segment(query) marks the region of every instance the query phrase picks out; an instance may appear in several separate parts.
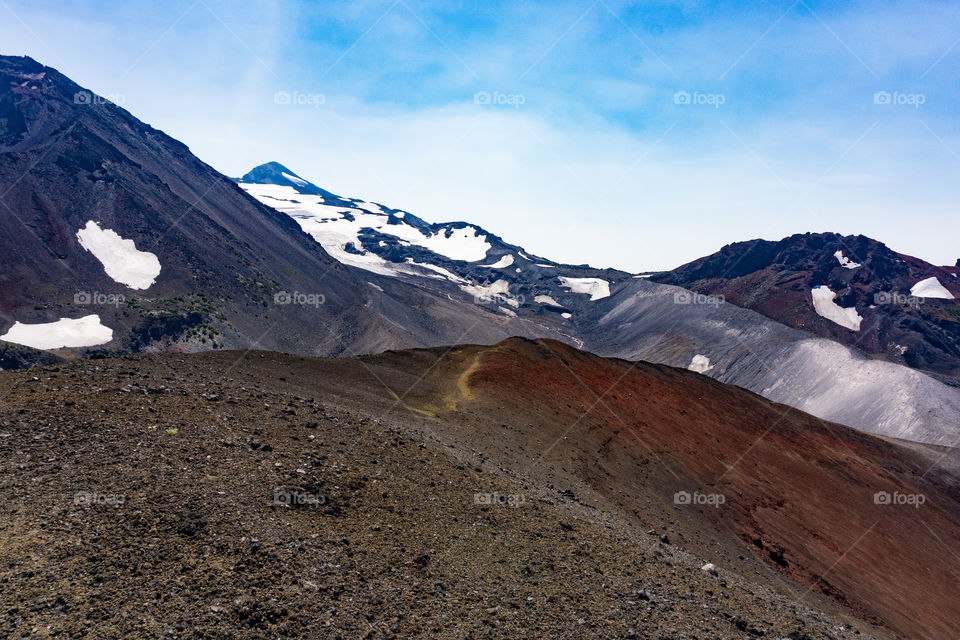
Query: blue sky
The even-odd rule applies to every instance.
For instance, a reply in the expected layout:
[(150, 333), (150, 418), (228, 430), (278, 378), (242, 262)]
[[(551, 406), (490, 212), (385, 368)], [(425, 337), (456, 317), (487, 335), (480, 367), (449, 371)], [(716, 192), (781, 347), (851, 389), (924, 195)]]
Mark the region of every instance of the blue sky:
[(637, 270), (672, 268), (737, 240), (780, 237), (809, 230), (864, 234), (934, 263), (953, 264), (960, 256), (960, 81), (960, 5), (916, 2), (832, 3), (811, 1), (750, 3), (635, 2), (420, 2), (413, 0), (334, 2), (175, 0), (166, 3), (0, 0), (0, 53), (31, 55), (130, 110), (134, 115), (184, 141), (199, 157), (231, 176), (273, 159), (329, 190), (403, 208), (431, 221), (468, 219), (534, 253), (562, 261)]

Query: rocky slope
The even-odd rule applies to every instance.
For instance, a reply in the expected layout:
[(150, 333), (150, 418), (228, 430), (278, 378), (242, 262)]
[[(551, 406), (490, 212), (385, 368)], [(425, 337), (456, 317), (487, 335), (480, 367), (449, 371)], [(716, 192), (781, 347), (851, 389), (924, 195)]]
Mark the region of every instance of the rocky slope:
[[(600, 359), (557, 343), (512, 340), (497, 346), (393, 352), (360, 358), (315, 360), (261, 352), (133, 355), (117, 359), (80, 360), (34, 371), (0, 373), (0, 496), (0, 633), (9, 638), (80, 637), (254, 638), (263, 637), (475, 638), (568, 637), (849, 639), (894, 637), (856, 617), (868, 617), (916, 638), (931, 638), (955, 624), (955, 603), (936, 587), (957, 570), (947, 550), (930, 566), (935, 547), (916, 523), (900, 530), (906, 519), (920, 517), (948, 546), (958, 541), (954, 508), (940, 503), (953, 487), (940, 475), (919, 478), (920, 456), (834, 425), (832, 434), (799, 413), (772, 425), (782, 407), (690, 372)], [(847, 491), (864, 497), (876, 487), (921, 490), (931, 499), (918, 513), (851, 499), (845, 521), (825, 526)], [(900, 579), (914, 597), (887, 611), (891, 596), (876, 587)], [(727, 496), (720, 506), (675, 498), (678, 490)], [(860, 552), (890, 554), (882, 571), (864, 572)], [(874, 516), (879, 520), (862, 541), (858, 527)], [(806, 549), (814, 521), (824, 537)], [(823, 482), (832, 490), (821, 497), (808, 492)], [(902, 561), (923, 569), (901, 576)], [(750, 446), (765, 424), (769, 439)], [(854, 542), (849, 561), (835, 557)]]
[[(510, 318), (485, 307), (461, 305), (422, 288), (360, 272), (333, 259), (288, 216), (255, 201), (228, 179), (192, 155), (187, 147), (53, 70), (27, 58), (0, 56), (0, 293), (0, 335), (5, 338), (0, 359), (4, 367), (51, 360), (51, 356), (29, 348), (72, 347), (59, 355), (163, 349), (178, 350), (260, 347), (310, 354), (346, 354), (467, 339), (495, 341), (524, 331), (510, 325)], [(543, 327), (538, 333), (558, 335)]]
[[(616, 271), (556, 263), (534, 255), (469, 222), (430, 223), (390, 206), (334, 195), (277, 163), (264, 164), (240, 179), (242, 188), (197, 159), (183, 145), (29, 58), (0, 58), (0, 368), (47, 363), (77, 355), (259, 347), (310, 355), (349, 355), (399, 348), (465, 342), (495, 343), (511, 335), (555, 338), (608, 355), (688, 366), (820, 416), (868, 431), (929, 443), (953, 445), (960, 441), (960, 392), (899, 364), (865, 360), (833, 341), (818, 340), (746, 309)], [(948, 313), (950, 300), (926, 305)]]
[[(344, 262), (399, 281), (410, 282), (470, 305), (491, 308), (520, 320), (527, 336), (552, 326), (567, 342), (601, 354), (695, 368), (722, 381), (732, 383), (826, 419), (871, 432), (922, 442), (955, 446), (960, 443), (960, 392), (927, 375), (893, 362), (862, 356), (856, 349), (768, 319), (759, 313), (724, 301), (725, 294), (696, 293), (615, 271), (560, 264), (535, 257), (479, 227), (465, 223), (427, 223), (409, 213), (380, 204), (339, 196), (324, 190), (279, 163), (267, 163), (239, 179), (240, 185), (262, 202), (290, 215), (326, 250)], [(842, 275), (853, 272), (828, 255)], [(754, 263), (747, 259), (735, 268), (751, 270)], [(813, 313), (810, 299), (796, 303)], [(826, 262), (824, 272), (833, 270)]]
[[(755, 240), (724, 246), (719, 252), (682, 266), (670, 272), (653, 276), (656, 281), (680, 286), (709, 295), (722, 296), (738, 306), (750, 308), (787, 325), (851, 346), (872, 356), (943, 376), (956, 385), (960, 372), (960, 267), (937, 267), (919, 259), (893, 251), (884, 244), (863, 236), (841, 236), (837, 234), (807, 234), (791, 236), (778, 242)], [(813, 290), (824, 286), (837, 296), (822, 302), (818, 311)], [(850, 311), (831, 318), (836, 307)]]

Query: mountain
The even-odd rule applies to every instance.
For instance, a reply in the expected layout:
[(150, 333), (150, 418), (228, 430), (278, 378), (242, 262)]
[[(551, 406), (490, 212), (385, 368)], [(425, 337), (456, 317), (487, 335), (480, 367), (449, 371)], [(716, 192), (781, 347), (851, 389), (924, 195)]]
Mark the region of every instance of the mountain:
[(0, 459), (18, 472), (0, 477), (0, 525), (5, 551), (0, 579), (18, 603), (0, 608), (0, 633), (11, 638), (35, 636), (38, 628), (52, 635), (112, 637), (642, 637), (746, 638), (956, 638), (960, 611), (952, 590), (960, 565), (952, 551), (960, 542), (957, 476), (929, 468), (943, 452), (927, 446), (911, 449), (820, 420), (684, 369), (601, 358), (555, 341), (511, 339), (493, 346), (444, 347), (324, 360), (253, 351), (132, 355), (0, 374)]
[(239, 186), (263, 203), (288, 214), (330, 254), (344, 263), (379, 274), (418, 282), (440, 288), (446, 293), (492, 307), (511, 317), (522, 307), (562, 326), (569, 315), (590, 305), (579, 293), (588, 292), (590, 301), (609, 295), (610, 287), (630, 279), (631, 275), (620, 271), (562, 264), (535, 256), (476, 225), (464, 221), (429, 223), (409, 212), (377, 203), (335, 195), (313, 184), (279, 163), (271, 162), (257, 167), (239, 179)]
[[(511, 326), (511, 318), (486, 308), (461, 305), (426, 290), (358, 271), (331, 257), (288, 216), (253, 199), (231, 181), (192, 155), (187, 147), (33, 59), (4, 56), (0, 60), (0, 253), (3, 257), (0, 279), (0, 363), (8, 367), (91, 353), (260, 347), (298, 353), (333, 355), (472, 339), (494, 341), (525, 332), (525, 326)], [(559, 335), (543, 327), (537, 333)]]
[(787, 325), (846, 344), (874, 357), (938, 375), (952, 384), (960, 384), (960, 267), (937, 267), (916, 258), (895, 252), (882, 243), (866, 237), (825, 233), (795, 235), (776, 242), (759, 240), (729, 244), (716, 253), (652, 278), (657, 281), (680, 286), (708, 295), (720, 296), (739, 306), (752, 309)]
[[(863, 357), (837, 338), (825, 339), (728, 302), (619, 271), (559, 263), (534, 255), (469, 221), (431, 222), (387, 205), (333, 194), (277, 162), (261, 166), (234, 182), (193, 156), (187, 147), (51, 69), (27, 58), (1, 57), (0, 68), (0, 368), (49, 363), (77, 356), (140, 352), (262, 348), (304, 355), (344, 355), (468, 342), (492, 344), (514, 335), (557, 339), (608, 356), (647, 360), (690, 368), (823, 418), (875, 433), (932, 444), (955, 445), (960, 441), (960, 390), (901, 364)], [(926, 302), (941, 327), (949, 327), (947, 300)]]
[(868, 358), (834, 339), (817, 339), (815, 334), (777, 322), (751, 310), (724, 301), (722, 295), (701, 295), (614, 270), (562, 264), (536, 257), (477, 226), (462, 222), (430, 224), (407, 212), (380, 204), (333, 195), (277, 162), (259, 166), (238, 181), (241, 187), (260, 201), (290, 215), (331, 255), (348, 264), (403, 282), (412, 282), (468, 305), (491, 307), (528, 325), (527, 337), (552, 326), (565, 341), (606, 356), (645, 360), (694, 369), (720, 380), (738, 385), (817, 416), (867, 431), (915, 441), (949, 445), (960, 445), (960, 392), (929, 376), (898, 364)]

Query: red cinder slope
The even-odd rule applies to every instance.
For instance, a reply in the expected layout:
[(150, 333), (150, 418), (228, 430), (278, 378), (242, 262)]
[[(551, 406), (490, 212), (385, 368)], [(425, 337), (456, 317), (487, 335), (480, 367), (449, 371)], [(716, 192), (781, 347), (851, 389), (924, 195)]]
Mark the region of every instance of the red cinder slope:
[[(461, 385), (468, 390), (457, 405), (462, 413), (537, 416), (536, 433), (544, 442), (557, 440), (556, 448), (595, 453), (611, 447), (611, 441), (662, 462), (678, 480), (663, 491), (722, 495), (726, 501), (722, 507), (701, 509), (723, 531), (732, 531), (779, 570), (806, 586), (795, 589), (800, 600), (815, 589), (910, 638), (960, 638), (960, 600), (955, 593), (960, 571), (960, 515), (953, 478), (931, 474), (923, 458), (898, 445), (814, 417), (694, 373), (661, 366), (600, 358), (558, 342), (512, 339), (489, 349), (478, 349)], [(613, 483), (594, 482), (597, 491), (610, 493), (637, 482), (630, 467), (608, 461), (601, 454), (583, 466), (593, 478), (614, 479)], [(685, 485), (690, 477), (698, 486)]]

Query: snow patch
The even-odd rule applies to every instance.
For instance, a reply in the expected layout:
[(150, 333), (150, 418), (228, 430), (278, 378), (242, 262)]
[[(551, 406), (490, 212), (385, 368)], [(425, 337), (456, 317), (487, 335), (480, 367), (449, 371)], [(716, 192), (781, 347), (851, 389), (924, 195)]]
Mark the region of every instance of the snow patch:
[(477, 265), (485, 268), (505, 268), (511, 266), (514, 262), (514, 257), (510, 254), (506, 254), (500, 258), (497, 262), (489, 265)]
[(833, 292), (825, 285), (821, 285), (812, 289), (812, 297), (815, 310), (817, 314), (839, 325), (854, 331), (859, 331), (863, 319), (858, 313), (855, 307), (851, 308), (842, 308), (833, 301), (837, 294)]
[(558, 307), (562, 307), (563, 306), (550, 296), (548, 295), (539, 295), (534, 297), (534, 301), (541, 304), (546, 304)]
[(445, 278), (453, 282), (467, 284), (469, 281), (456, 275), (448, 270), (436, 265), (425, 263), (420, 263), (415, 261), (411, 258), (407, 258), (406, 263), (429, 270), (439, 274)]
[(714, 367), (710, 365), (710, 361), (708, 357), (700, 354), (693, 355), (693, 357), (691, 362), (686, 369), (697, 373), (704, 374), (714, 368)]
[(81, 246), (92, 254), (101, 262), (107, 275), (116, 282), (123, 284), (133, 289), (147, 289), (153, 284), (162, 269), (159, 260), (155, 254), (137, 250), (133, 240), (123, 238), (111, 229), (101, 229), (97, 223), (91, 220), (76, 235)]
[(853, 262), (848, 258), (844, 256), (842, 250), (837, 250), (834, 255), (842, 267), (849, 269), (856, 269), (861, 267), (862, 265), (858, 263)]
[(942, 285), (936, 277), (932, 277), (921, 281), (916, 284), (911, 288), (910, 292), (912, 296), (925, 298), (948, 299), (954, 299), (953, 294)]
[(0, 339), (5, 341), (40, 349), (55, 349), (69, 347), (83, 347), (99, 345), (109, 342), (112, 338), (113, 330), (102, 324), (98, 315), (92, 314), (78, 319), (62, 318), (56, 322), (33, 324), (16, 323)]
[(460, 289), (472, 296), (478, 304), (493, 302), (507, 304), (515, 308), (519, 307), (520, 301), (510, 295), (509, 288), (509, 283), (502, 279), (488, 285), (460, 285)]
[(599, 278), (575, 278), (559, 276), (562, 286), (569, 289), (573, 293), (589, 294), (591, 300), (598, 300), (610, 296), (609, 282)]
[(371, 213), (380, 214), (384, 213), (381, 207), (375, 203), (361, 202), (357, 202), (357, 207), (362, 209)]
[(572, 314), (568, 312), (563, 312), (565, 313), (561, 313), (561, 316), (566, 319), (568, 319), (572, 317)]
[(289, 174), (285, 172), (281, 172), (281, 176), (300, 186), (307, 186), (308, 182), (296, 176)]

